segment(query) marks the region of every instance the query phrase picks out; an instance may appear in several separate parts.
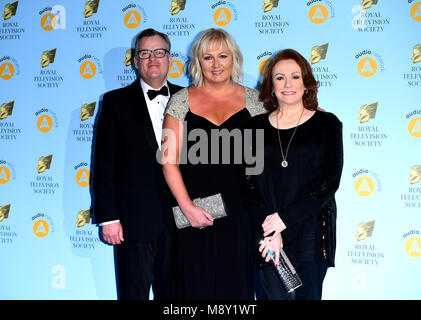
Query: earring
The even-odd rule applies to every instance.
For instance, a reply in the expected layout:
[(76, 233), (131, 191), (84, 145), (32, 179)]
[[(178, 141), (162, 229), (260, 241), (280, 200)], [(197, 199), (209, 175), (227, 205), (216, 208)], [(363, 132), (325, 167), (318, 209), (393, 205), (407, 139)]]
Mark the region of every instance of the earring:
[(308, 89), (305, 89), (304, 92), (304, 94), (307, 94), (308, 93)]
[(274, 92), (272, 90), (271, 95), (271, 96), (275, 98)]

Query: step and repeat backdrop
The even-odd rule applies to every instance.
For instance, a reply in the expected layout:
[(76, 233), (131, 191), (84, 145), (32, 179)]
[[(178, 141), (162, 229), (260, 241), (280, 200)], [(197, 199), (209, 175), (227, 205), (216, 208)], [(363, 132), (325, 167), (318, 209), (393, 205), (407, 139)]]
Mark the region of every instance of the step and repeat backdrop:
[(210, 27), (224, 28), (234, 36), (244, 55), (244, 85), (258, 89), (267, 64), (276, 52), (285, 48), (294, 48), (307, 57), (320, 84), (319, 99), (321, 108), (336, 114), (343, 123), (345, 161), (341, 185), (337, 194), (338, 216), (336, 267), (329, 269), (324, 286), (323, 299), (421, 299), (421, 66), (421, 0), (311, 0), (307, 1), (267, 0), (157, 0), (153, 1), (133, 0), (36, 0), (0, 0), (0, 204), (0, 299), (117, 299), (113, 248), (100, 240), (97, 226), (92, 222), (90, 178), (93, 130), (102, 95), (107, 91), (129, 85), (137, 76), (131, 62), (135, 36), (144, 29), (152, 27), (169, 35), (172, 42), (173, 62), (168, 72), (169, 80), (185, 87), (191, 82), (186, 72), (193, 42), (201, 31)]

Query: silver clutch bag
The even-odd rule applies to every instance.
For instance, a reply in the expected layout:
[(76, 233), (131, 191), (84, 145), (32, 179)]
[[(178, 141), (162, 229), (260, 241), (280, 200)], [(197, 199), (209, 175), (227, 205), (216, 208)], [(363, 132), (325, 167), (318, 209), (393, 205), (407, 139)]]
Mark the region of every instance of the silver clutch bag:
[[(302, 283), (296, 271), (282, 248), (280, 250), (280, 257), (278, 266), (275, 267), (277, 271), (283, 285), (285, 289), (288, 293), (292, 292), (296, 289), (302, 285)], [(271, 259), (274, 264), (274, 259), (272, 255)]]
[[(197, 198), (193, 200), (193, 204), (200, 207), (210, 213), (214, 219), (216, 219), (227, 216), (226, 210), (224, 202), (220, 193), (214, 195), (202, 198)], [(179, 206), (177, 206), (172, 208), (176, 225), (178, 229), (181, 229), (190, 226), (190, 223), (186, 217), (183, 213)]]

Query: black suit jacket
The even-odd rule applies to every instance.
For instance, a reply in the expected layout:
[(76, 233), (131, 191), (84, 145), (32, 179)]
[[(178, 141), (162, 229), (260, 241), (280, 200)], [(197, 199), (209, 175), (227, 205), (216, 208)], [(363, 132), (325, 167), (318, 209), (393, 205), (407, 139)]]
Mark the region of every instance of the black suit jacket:
[[(97, 124), (93, 173), (93, 183), (95, 223), (99, 223), (119, 219), (123, 228), (124, 241), (144, 242), (156, 240), (165, 224), (173, 223), (170, 206), (171, 194), (164, 179), (161, 166), (156, 159), (156, 154), (158, 147), (139, 78), (129, 86), (108, 92), (104, 95), (102, 105)], [(168, 83), (171, 95), (178, 91), (181, 87)]]

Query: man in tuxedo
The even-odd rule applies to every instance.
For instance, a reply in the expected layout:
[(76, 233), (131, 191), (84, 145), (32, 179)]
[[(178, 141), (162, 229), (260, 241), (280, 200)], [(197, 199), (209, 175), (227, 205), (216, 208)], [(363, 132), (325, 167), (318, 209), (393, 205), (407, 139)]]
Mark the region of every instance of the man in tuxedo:
[(116, 247), (116, 265), (118, 280), (119, 299), (135, 299), (148, 300), (151, 284), (155, 300), (165, 300), (171, 298), (173, 246), (172, 237), (172, 230), (174, 223), (171, 213), (170, 200), (171, 195), (163, 177), (161, 165), (158, 163), (156, 154), (161, 142), (163, 116), (165, 107), (171, 95), (178, 91), (180, 87), (167, 82), (167, 73), (172, 60), (170, 52), (171, 46), (168, 36), (153, 29), (146, 29), (136, 37), (134, 63), (141, 76), (129, 86), (108, 92), (104, 95), (101, 112), (98, 119), (95, 146), (93, 180), (95, 223), (99, 223), (104, 241)]

